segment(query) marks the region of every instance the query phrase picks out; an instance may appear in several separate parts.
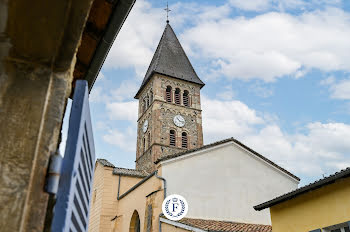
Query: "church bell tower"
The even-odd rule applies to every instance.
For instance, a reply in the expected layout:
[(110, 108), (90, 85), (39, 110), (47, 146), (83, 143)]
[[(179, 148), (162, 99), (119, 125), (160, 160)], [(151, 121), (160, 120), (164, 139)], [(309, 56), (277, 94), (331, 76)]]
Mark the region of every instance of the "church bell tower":
[(202, 120), (200, 98), (200, 90), (204, 85), (197, 75), (169, 23), (168, 22), (140, 88), (134, 98), (139, 100), (136, 159), (136, 168), (150, 172), (155, 170), (155, 166), (154, 162), (159, 158), (203, 146)]

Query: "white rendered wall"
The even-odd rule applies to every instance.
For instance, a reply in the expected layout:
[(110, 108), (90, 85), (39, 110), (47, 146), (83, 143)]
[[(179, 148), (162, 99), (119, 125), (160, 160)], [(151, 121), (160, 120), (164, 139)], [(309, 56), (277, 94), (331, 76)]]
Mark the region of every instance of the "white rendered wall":
[(233, 143), (231, 142), (207, 151), (190, 156), (186, 155), (180, 158), (164, 161), (161, 166), (162, 171), (162, 175), (167, 181), (168, 195), (173, 194), (179, 194), (185, 197), (189, 204), (189, 210), (186, 217), (193, 218), (211, 219), (260, 224), (271, 224), (269, 209), (261, 211), (255, 211), (252, 207), (297, 188), (298, 181), (289, 176)]

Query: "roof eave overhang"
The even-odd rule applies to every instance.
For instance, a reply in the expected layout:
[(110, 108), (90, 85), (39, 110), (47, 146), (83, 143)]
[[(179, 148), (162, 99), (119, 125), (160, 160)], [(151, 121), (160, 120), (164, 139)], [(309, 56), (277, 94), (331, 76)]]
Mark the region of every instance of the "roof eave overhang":
[(198, 232), (206, 232), (209, 230), (203, 230), (199, 228), (185, 224), (180, 222), (167, 219), (163, 217), (160, 217), (160, 222), (166, 223), (175, 227), (178, 228), (184, 229), (189, 231)]
[(254, 207), (255, 210), (260, 211), (262, 210), (295, 198), (299, 196), (320, 188), (333, 183), (342, 178), (345, 178), (350, 177), (350, 168), (342, 173), (340, 173), (337, 175), (332, 176), (328, 177), (308, 186), (302, 187), (289, 193), (283, 195), (272, 200), (265, 202)]
[(113, 12), (110, 18), (108, 25), (104, 34), (102, 38), (99, 42), (95, 51), (92, 59), (85, 75), (84, 79), (88, 81), (89, 90), (90, 92), (96, 80), (102, 66), (116, 37), (125, 21), (136, 0), (118, 0)]

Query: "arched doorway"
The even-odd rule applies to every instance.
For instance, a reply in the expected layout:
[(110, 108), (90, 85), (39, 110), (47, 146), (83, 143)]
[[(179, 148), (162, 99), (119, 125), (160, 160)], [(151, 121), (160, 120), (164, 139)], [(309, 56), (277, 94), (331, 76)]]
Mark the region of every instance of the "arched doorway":
[(140, 232), (140, 220), (138, 212), (135, 210), (133, 214), (131, 219), (130, 224), (129, 232)]

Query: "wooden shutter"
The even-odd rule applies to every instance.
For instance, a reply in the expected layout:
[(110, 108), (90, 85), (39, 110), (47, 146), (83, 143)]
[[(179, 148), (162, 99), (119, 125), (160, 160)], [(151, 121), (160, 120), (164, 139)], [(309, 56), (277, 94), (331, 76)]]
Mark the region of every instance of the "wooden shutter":
[(70, 115), (67, 142), (61, 170), (61, 174), (57, 196), (57, 200), (54, 209), (54, 217), (52, 223), (51, 232), (87, 231), (89, 214), (89, 208), (95, 159), (95, 152), (91, 121), (88, 98), (88, 86), (87, 81), (79, 80), (76, 83)]
[(174, 130), (170, 130), (170, 146), (176, 146), (176, 138), (175, 131)]
[(187, 148), (188, 146), (188, 141), (187, 134), (188, 133), (184, 132), (182, 134), (182, 148)]

